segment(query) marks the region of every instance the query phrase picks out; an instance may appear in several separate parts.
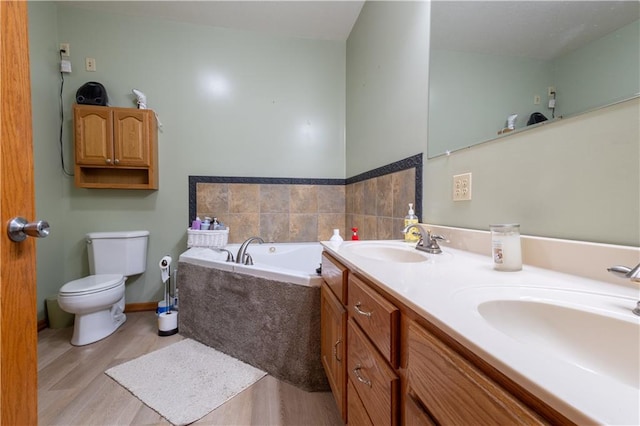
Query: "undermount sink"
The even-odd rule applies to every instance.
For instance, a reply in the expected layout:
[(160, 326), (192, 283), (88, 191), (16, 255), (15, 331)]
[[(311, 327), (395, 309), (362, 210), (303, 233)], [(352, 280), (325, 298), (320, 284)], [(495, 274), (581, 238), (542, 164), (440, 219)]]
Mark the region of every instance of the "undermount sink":
[(426, 262), (431, 259), (428, 254), (415, 249), (415, 245), (400, 242), (396, 243), (360, 242), (341, 248), (341, 251), (379, 261), (406, 263)]
[[(567, 291), (536, 288), (512, 289), (511, 294), (495, 294), (495, 298), (487, 294), (475, 300), (477, 312), (495, 329), (522, 343), (534, 346), (536, 351), (541, 351), (593, 373), (609, 377), (619, 382), (635, 388), (640, 388), (640, 318), (629, 312), (636, 302), (625, 298), (577, 291)], [(484, 292), (492, 292), (484, 288)]]

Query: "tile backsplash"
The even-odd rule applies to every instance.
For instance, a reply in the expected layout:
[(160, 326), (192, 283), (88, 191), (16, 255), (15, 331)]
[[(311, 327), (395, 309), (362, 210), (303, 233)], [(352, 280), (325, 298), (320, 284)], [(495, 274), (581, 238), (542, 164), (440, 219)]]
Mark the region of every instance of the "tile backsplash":
[(189, 223), (196, 217), (215, 217), (229, 227), (229, 243), (240, 243), (252, 236), (261, 236), (265, 241), (282, 242), (308, 242), (329, 240), (333, 229), (338, 228), (344, 239), (350, 239), (351, 227), (358, 227), (360, 239), (403, 239), (401, 231), (409, 203), (414, 203), (419, 217), (421, 205), (422, 154), (346, 179), (312, 179), (230, 178), (210, 176), (189, 176), (190, 214)]

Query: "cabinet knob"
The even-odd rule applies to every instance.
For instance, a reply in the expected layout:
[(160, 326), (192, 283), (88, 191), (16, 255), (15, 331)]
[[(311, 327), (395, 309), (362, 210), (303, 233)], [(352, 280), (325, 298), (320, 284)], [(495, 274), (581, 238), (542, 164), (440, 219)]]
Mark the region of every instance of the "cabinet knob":
[(111, 162), (111, 159), (109, 158), (108, 158), (104, 161), (108, 164), (112, 163)]
[(117, 165), (117, 163), (118, 165), (120, 161), (118, 160), (120, 159), (115, 159), (114, 163)]

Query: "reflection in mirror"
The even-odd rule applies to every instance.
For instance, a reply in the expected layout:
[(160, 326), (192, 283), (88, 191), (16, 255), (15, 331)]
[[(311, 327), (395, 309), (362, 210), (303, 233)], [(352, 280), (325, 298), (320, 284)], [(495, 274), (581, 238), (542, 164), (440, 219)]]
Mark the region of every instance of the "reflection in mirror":
[(429, 113), (428, 154), (430, 158), (510, 134), (542, 121), (573, 115), (639, 95), (640, 88), (640, 1), (433, 1), (431, 15), (431, 40), (429, 76)]

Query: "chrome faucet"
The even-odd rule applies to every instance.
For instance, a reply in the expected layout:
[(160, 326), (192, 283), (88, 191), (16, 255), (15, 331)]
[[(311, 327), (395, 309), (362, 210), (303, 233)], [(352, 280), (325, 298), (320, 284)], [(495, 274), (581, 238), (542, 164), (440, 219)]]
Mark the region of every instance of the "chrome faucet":
[[(240, 247), (236, 256), (235, 262), (239, 264), (243, 263), (248, 264), (252, 264), (252, 259), (246, 252), (247, 248), (252, 241), (257, 241), (261, 244), (265, 242), (261, 237), (257, 237), (253, 236), (255, 237), (251, 237), (244, 241)], [(245, 262), (245, 257), (248, 256)], [(250, 261), (251, 263), (247, 263)]]
[(438, 254), (442, 253), (442, 251), (438, 244), (438, 241), (446, 241), (446, 238), (440, 235), (433, 235), (426, 225), (418, 223), (419, 224), (410, 224), (401, 231), (406, 234), (408, 232), (413, 228), (417, 228), (421, 236), (415, 248), (418, 250), (433, 254)]
[[(640, 263), (633, 268), (630, 268), (625, 266), (617, 265), (607, 268), (608, 271), (616, 275), (620, 276), (624, 278), (629, 278), (632, 282), (640, 283)], [(636, 307), (631, 311), (636, 315), (640, 316), (640, 301), (638, 301)]]
[(226, 262), (235, 262), (234, 256), (233, 255), (229, 250), (222, 248), (218, 248), (217, 250), (222, 252), (226, 252), (227, 254)]

